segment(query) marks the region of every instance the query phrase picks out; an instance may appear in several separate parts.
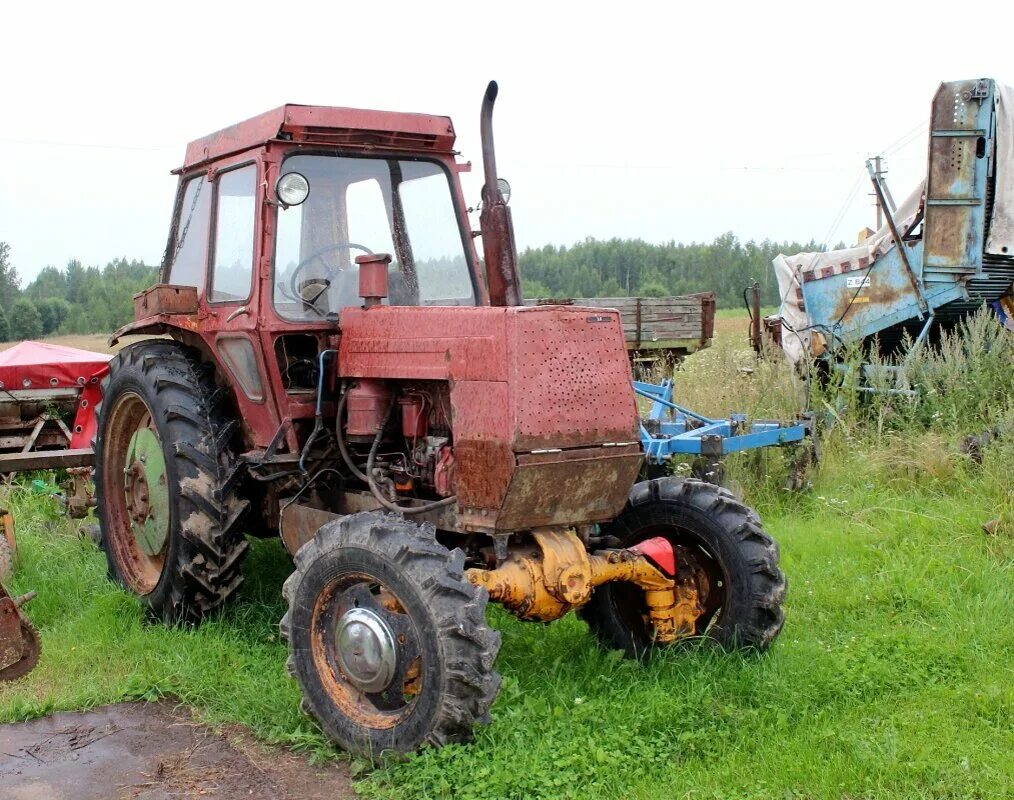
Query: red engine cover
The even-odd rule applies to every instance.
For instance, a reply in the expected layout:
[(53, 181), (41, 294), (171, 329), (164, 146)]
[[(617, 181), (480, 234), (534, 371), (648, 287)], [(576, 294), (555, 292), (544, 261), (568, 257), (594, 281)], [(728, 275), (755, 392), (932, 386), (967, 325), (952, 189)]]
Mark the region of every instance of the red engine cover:
[(620, 510), (639, 465), (638, 418), (628, 359), (618, 311), (568, 306), (515, 307), (403, 307), (343, 308), (338, 372), (344, 377), (444, 381), (449, 382), (458, 479), (457, 494), (466, 516), (469, 508), (484, 510), (484, 523), (496, 528), (575, 523), (608, 519)]

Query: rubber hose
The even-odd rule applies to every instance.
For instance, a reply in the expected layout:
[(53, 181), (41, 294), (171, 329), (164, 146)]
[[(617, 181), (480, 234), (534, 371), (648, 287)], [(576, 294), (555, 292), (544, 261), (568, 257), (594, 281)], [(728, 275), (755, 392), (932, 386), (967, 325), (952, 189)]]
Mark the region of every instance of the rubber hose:
[(384, 508), (407, 515), (414, 515), (449, 506), (457, 502), (455, 495), (419, 506), (406, 507), (390, 501), (381, 492), (372, 477), (373, 469), (376, 457), (383, 435), (395, 406), (396, 399), (393, 395), (382, 422), (378, 429), (370, 450), (366, 467), (366, 479), (369, 487), (374, 496)]

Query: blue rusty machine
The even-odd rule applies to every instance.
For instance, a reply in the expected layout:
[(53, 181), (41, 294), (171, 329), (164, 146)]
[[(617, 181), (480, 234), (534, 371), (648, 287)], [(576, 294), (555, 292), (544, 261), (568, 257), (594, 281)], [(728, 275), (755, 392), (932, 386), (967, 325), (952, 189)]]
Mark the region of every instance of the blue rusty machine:
[(700, 457), (710, 464), (717, 464), (725, 456), (737, 452), (765, 447), (794, 444), (802, 441), (811, 431), (811, 418), (803, 414), (795, 423), (749, 420), (745, 414), (734, 413), (724, 419), (712, 419), (678, 404), (673, 399), (673, 379), (665, 379), (659, 385), (634, 380), (634, 390), (638, 396), (651, 401), (648, 413), (640, 419), (640, 436), (647, 466), (662, 466), (675, 458), (691, 456)]
[(779, 277), (783, 305), (778, 315), (766, 322), (780, 328), (780, 344), (797, 364), (805, 357), (837, 361), (843, 347), (858, 342), (870, 347), (876, 339), (883, 353), (893, 352), (907, 335), (920, 344), (985, 304), (991, 306), (1003, 322), (1009, 322), (1014, 304), (1010, 295), (1014, 272), (1014, 149), (1011, 139), (1012, 101), (1014, 93), (989, 78), (942, 83), (933, 100), (929, 125), (927, 179), (908, 201), (897, 208), (873, 162), (866, 163), (886, 226), (857, 247), (840, 251), (778, 258), (788, 266)]

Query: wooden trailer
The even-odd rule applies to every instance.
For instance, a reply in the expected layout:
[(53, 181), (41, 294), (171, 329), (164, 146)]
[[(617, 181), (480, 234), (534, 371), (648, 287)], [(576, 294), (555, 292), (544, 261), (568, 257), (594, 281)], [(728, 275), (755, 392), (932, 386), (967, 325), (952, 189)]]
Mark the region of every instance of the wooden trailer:
[(628, 350), (634, 362), (653, 361), (662, 356), (676, 362), (702, 348), (709, 346), (714, 334), (715, 296), (713, 292), (703, 292), (684, 296), (654, 297), (579, 298), (563, 300), (553, 299), (525, 300), (526, 305), (570, 304), (581, 306), (617, 309), (620, 313)]

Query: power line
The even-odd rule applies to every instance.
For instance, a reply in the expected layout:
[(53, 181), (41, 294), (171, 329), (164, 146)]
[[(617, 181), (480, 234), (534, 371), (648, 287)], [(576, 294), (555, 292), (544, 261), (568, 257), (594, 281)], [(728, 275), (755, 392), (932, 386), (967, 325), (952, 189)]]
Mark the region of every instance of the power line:
[(47, 140), (19, 139), (0, 138), (0, 144), (9, 144), (27, 146), (77, 148), (94, 149), (101, 149), (117, 151), (158, 152), (178, 148), (178, 145), (159, 145), (144, 147), (118, 144), (96, 143), (54, 141)]

